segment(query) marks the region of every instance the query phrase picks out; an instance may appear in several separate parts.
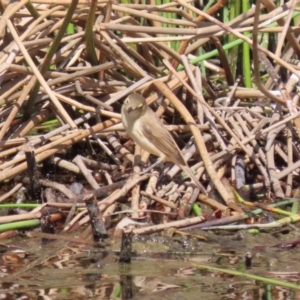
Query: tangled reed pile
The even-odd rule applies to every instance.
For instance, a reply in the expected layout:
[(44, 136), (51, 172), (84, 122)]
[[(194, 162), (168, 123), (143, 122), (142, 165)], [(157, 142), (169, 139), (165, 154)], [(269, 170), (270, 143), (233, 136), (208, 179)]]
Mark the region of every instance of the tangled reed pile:
[[(151, 1), (147, 4), (123, 4), (112, 1), (64, 0), (56, 1), (36, 0), (32, 1), (1, 1), (0, 40), (0, 119), (0, 182), (21, 176), (13, 190), (1, 197), (2, 201), (29, 182), (32, 189), (35, 183), (54, 188), (74, 200), (75, 194), (64, 186), (41, 178), (32, 179), (37, 173), (27, 173), (30, 163), (26, 157), (31, 155), (37, 164), (51, 160), (59, 168), (66, 169), (76, 175), (83, 174), (95, 191), (106, 188), (105, 192), (94, 192), (94, 196), (102, 198), (100, 210), (105, 217), (119, 209), (118, 202), (125, 194), (129, 197), (130, 215), (134, 218), (142, 217), (150, 209), (163, 212), (165, 225), (135, 233), (150, 232), (168, 227), (181, 227), (205, 221), (204, 216), (168, 223), (170, 219), (190, 217), (192, 205), (198, 200), (216, 210), (238, 212), (236, 219), (246, 219), (243, 209), (236, 201), (238, 193), (246, 200), (269, 200), (290, 198), (298, 193), (300, 162), (298, 96), (294, 89), (300, 77), (298, 63), (289, 59), (300, 55), (297, 26), (291, 26), (289, 21), (297, 12), (293, 1), (288, 1), (284, 6), (275, 7), (272, 1), (260, 1), (266, 8), (255, 6), (225, 24), (215, 18), (227, 1), (220, 1), (205, 12), (196, 7), (195, 2), (179, 0), (158, 5)], [(149, 162), (149, 155), (131, 143), (120, 122), (120, 108), (125, 96), (135, 91), (143, 95), (149, 104), (163, 120), (187, 158), (190, 166), (207, 190), (206, 196), (181, 177), (172, 180), (180, 169), (176, 166), (165, 165), (164, 169), (140, 176), (143, 166)], [(79, 155), (73, 162), (62, 159), (58, 154), (88, 139), (106, 154), (103, 161), (92, 161)], [(273, 53), (258, 43), (263, 34), (271, 34), (278, 39)], [(236, 76), (241, 70), (241, 64), (249, 65), (253, 88), (246, 87), (241, 77)], [(237, 48), (242, 42), (252, 56), (252, 61), (241, 61)], [(92, 168), (105, 173), (105, 179), (96, 182)], [(54, 121), (52, 130), (41, 133), (41, 127)], [(232, 38), (229, 44), (222, 44), (229, 34)], [(78, 222), (85, 223), (77, 215), (72, 224)], [(262, 80), (262, 72), (267, 78)]]

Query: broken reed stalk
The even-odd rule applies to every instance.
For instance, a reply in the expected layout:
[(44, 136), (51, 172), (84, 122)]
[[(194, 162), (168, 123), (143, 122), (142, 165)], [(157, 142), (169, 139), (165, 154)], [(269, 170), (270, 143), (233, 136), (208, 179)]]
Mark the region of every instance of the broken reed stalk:
[(95, 242), (97, 242), (102, 241), (108, 237), (105, 225), (100, 214), (98, 203), (95, 197), (90, 198), (92, 199), (86, 199), (85, 201), (90, 220), (90, 223), (92, 228), (93, 238)]
[(122, 236), (120, 254), (119, 259), (119, 263), (122, 264), (129, 264), (131, 263), (132, 249), (132, 242), (133, 230), (132, 226), (128, 226), (128, 227), (123, 229)]
[(29, 176), (30, 182), (30, 188), (31, 200), (34, 201), (40, 199), (40, 195), (41, 191), (39, 181), (39, 173), (37, 168), (37, 164), (35, 158), (34, 150), (32, 146), (29, 144), (27, 144), (24, 151), (25, 151), (26, 160), (27, 164), (27, 168)]

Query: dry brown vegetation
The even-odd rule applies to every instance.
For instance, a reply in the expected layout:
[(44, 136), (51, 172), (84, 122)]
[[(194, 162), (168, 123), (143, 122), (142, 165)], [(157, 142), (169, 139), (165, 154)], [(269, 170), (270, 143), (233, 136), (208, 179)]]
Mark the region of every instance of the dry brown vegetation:
[[(190, 216), (191, 207), (197, 201), (207, 204), (212, 210), (237, 211), (237, 215), (222, 218), (224, 223), (246, 218), (243, 207), (237, 203), (232, 187), (247, 200), (260, 199), (269, 201), (288, 198), (298, 194), (300, 164), (298, 94), (294, 91), (300, 77), (298, 62), (289, 60), (300, 56), (298, 25), (290, 22), (298, 8), (297, 1), (287, 1), (284, 6), (275, 7), (272, 0), (257, 1), (257, 5), (225, 24), (216, 18), (227, 1), (220, 1), (205, 13), (197, 8), (192, 1), (179, 0), (159, 5), (150, 0), (148, 4), (122, 4), (111, 1), (56, 1), (37, 0), (33, 1), (1, 1), (0, 38), (0, 105), (0, 181), (14, 180), (17, 175), (24, 176), (12, 191), (2, 197), (2, 201), (28, 182), (28, 156), (33, 155), (37, 164), (51, 159), (52, 163), (77, 175), (83, 174), (98, 197), (103, 197), (99, 210), (107, 216), (119, 209), (118, 202), (125, 194), (130, 200), (130, 214), (134, 219), (143, 216), (147, 211), (156, 210), (165, 213), (164, 221)], [(147, 163), (149, 155), (137, 147), (131, 148), (120, 121), (120, 108), (124, 97), (134, 91), (143, 94), (151, 106), (165, 121), (180, 147), (188, 145), (184, 152), (197, 176), (207, 190), (207, 195), (200, 194), (192, 185), (184, 184), (182, 178), (172, 181), (179, 169), (176, 165), (168, 171), (169, 179), (159, 180), (163, 170), (140, 176), (141, 162)], [(252, 87), (245, 87), (242, 79), (238, 75), (245, 58), (222, 48), (223, 39), (228, 35), (249, 45)], [(103, 161), (88, 161), (83, 157), (76, 157), (73, 162), (59, 158), (63, 149), (68, 149), (88, 140), (98, 143), (96, 149), (105, 153)], [(152, 232), (169, 227), (180, 227), (202, 222), (205, 217), (197, 217), (182, 221), (174, 221), (160, 227), (150, 227), (146, 230), (136, 229), (136, 233)], [(74, 200), (75, 195), (62, 185), (47, 181), (35, 179), (41, 186), (50, 186)], [(275, 46), (264, 47), (259, 39), (264, 33), (276, 38)], [(201, 60), (202, 51), (210, 51), (217, 49), (217, 60)], [(90, 170), (100, 169), (106, 178), (97, 182)], [(86, 222), (82, 213), (75, 217), (65, 230), (75, 223), (80, 225)], [(26, 215), (26, 219), (42, 217), (33, 212)], [(66, 209), (72, 205), (56, 204)], [(99, 192), (100, 186), (106, 188), (104, 193)], [(46, 124), (52, 130), (44, 131)], [(215, 224), (213, 219), (206, 226)]]

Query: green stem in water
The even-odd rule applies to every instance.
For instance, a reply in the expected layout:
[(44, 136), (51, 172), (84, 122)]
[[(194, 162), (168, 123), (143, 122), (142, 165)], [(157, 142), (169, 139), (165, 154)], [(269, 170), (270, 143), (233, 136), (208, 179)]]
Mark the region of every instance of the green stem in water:
[(95, 20), (95, 14), (97, 7), (97, 0), (92, 0), (91, 3), (85, 31), (85, 40), (87, 55), (92, 65), (95, 66), (99, 64), (94, 45), (93, 38), (93, 28)]
[[(251, 71), (251, 67), (250, 50), (250, 46), (248, 43), (244, 42), (243, 43), (243, 68), (244, 82), (246, 87), (251, 88), (252, 88)], [(243, 0), (242, 3), (242, 5), (243, 13), (247, 12), (247, 11), (249, 8), (249, 1), (247, 0)], [(247, 31), (243, 34), (247, 35)]]

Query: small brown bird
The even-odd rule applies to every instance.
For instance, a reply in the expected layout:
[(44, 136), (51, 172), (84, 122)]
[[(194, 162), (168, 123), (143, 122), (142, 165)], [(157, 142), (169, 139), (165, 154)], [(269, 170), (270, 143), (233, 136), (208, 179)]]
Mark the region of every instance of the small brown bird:
[(143, 149), (154, 155), (159, 156), (159, 161), (167, 161), (172, 162), (180, 167), (192, 180), (201, 191), (206, 194), (207, 193), (205, 189), (195, 176), (188, 166), (177, 145), (172, 136), (163, 124), (162, 122), (147, 104), (145, 98), (139, 94), (133, 93), (127, 97), (122, 107), (121, 114), (124, 127), (129, 136)]

